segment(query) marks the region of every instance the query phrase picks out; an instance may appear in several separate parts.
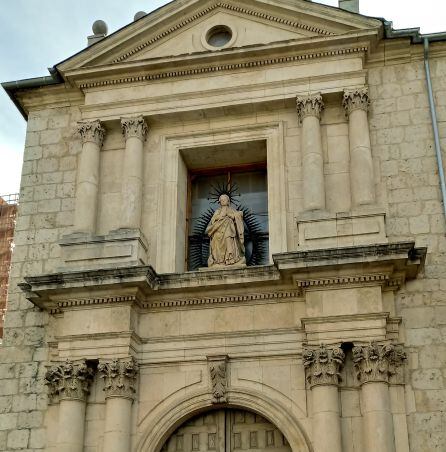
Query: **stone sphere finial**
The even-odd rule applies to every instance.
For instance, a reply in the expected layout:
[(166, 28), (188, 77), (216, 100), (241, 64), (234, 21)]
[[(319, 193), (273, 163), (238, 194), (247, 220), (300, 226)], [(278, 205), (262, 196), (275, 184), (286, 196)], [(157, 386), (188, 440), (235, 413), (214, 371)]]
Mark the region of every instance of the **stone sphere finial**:
[(136, 21), (147, 15), (148, 14), (144, 11), (138, 11), (134, 16), (134, 21)]
[(95, 36), (96, 35), (107, 35), (108, 31), (108, 27), (105, 21), (101, 20), (97, 20), (93, 23), (92, 28), (92, 30)]

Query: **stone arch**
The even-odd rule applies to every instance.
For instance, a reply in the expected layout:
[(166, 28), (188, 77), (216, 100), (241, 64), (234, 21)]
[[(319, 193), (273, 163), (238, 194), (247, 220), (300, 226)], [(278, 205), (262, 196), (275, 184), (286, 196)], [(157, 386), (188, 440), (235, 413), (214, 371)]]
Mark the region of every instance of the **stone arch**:
[[(144, 421), (143, 433), (136, 447), (136, 452), (159, 452), (166, 441), (177, 428), (193, 417), (216, 407), (212, 402), (211, 397), (207, 391), (188, 395), (167, 405), (162, 404), (146, 417)], [(243, 409), (259, 414), (272, 423), (285, 435), (293, 452), (313, 452), (313, 448), (301, 424), (286, 407), (269, 398), (259, 391), (233, 389), (228, 391), (228, 403), (221, 406), (226, 408)]]

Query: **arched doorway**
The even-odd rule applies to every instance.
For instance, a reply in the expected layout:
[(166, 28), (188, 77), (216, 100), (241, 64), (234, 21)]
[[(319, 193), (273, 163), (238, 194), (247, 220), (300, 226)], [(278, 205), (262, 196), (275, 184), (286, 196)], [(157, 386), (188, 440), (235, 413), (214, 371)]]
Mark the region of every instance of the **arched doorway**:
[(261, 416), (249, 411), (234, 409), (221, 409), (211, 411), (198, 415), (187, 421), (182, 425), (171, 435), (162, 448), (162, 452), (235, 452), (245, 450), (250, 450), (258, 452), (264, 451), (285, 452), (291, 452), (290, 446), (284, 435), (279, 431), (277, 427)]

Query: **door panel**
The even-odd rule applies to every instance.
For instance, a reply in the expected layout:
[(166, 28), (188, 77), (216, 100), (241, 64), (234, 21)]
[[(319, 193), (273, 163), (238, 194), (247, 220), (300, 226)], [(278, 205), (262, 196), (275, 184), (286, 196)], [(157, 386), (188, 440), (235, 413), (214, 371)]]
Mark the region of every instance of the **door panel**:
[(291, 452), (290, 446), (282, 433), (272, 424), (264, 418), (252, 412), (228, 409), (209, 412), (191, 419), (181, 426), (168, 440), (163, 448), (163, 452), (232, 452), (251, 451), (260, 452), (264, 451), (279, 452)]

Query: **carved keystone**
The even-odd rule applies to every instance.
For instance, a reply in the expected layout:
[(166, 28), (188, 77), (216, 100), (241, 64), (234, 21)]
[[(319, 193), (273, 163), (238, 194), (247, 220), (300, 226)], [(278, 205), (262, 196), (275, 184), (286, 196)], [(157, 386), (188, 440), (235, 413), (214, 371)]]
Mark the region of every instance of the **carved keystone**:
[(141, 141), (145, 141), (148, 131), (148, 127), (143, 117), (141, 115), (140, 117), (130, 118), (121, 118), (121, 125), (123, 134), (126, 140), (131, 137), (135, 137), (140, 139)]
[(55, 364), (49, 368), (45, 375), (45, 384), (48, 385), (50, 398), (53, 404), (60, 400), (78, 400), (85, 401), (89, 392), (89, 388), (94, 376), (94, 370), (87, 364), (86, 360), (73, 361), (67, 360), (67, 362)]
[(349, 91), (349, 90), (344, 91), (343, 100), (343, 107), (345, 108), (347, 116), (351, 114), (353, 111), (358, 109), (368, 111), (370, 105), (370, 101), (367, 88), (362, 88), (353, 90)]
[(338, 385), (341, 380), (340, 373), (344, 363), (345, 355), (342, 349), (337, 346), (326, 346), (323, 344), (316, 348), (304, 348), (303, 353), (303, 363), (306, 370), (306, 380), (309, 387), (312, 388), (318, 385)]
[(77, 132), (80, 136), (83, 144), (87, 142), (94, 142), (97, 146), (101, 147), (105, 136), (105, 130), (99, 120), (93, 121), (86, 121), (78, 122)]
[(227, 377), (227, 371), (228, 355), (221, 355), (219, 356), (208, 356), (208, 364), (210, 375), (211, 386), (212, 392), (212, 403), (216, 404), (221, 403), (227, 403), (227, 386), (228, 382)]
[(296, 105), (299, 121), (301, 124), (305, 117), (312, 116), (316, 117), (320, 120), (321, 114), (325, 107), (322, 97), (320, 94), (298, 97), (297, 97), (296, 101)]
[(136, 380), (139, 368), (137, 363), (133, 357), (122, 359), (114, 359), (110, 361), (102, 361), (99, 363), (98, 370), (100, 377), (104, 379), (105, 383), (104, 389), (107, 398), (110, 397), (119, 397), (133, 399), (136, 392)]
[(402, 347), (389, 344), (384, 344), (373, 343), (363, 346), (357, 346), (353, 348), (353, 357), (357, 378), (361, 384), (372, 382), (382, 382), (394, 384), (404, 384), (403, 364), (406, 359), (406, 355)]

